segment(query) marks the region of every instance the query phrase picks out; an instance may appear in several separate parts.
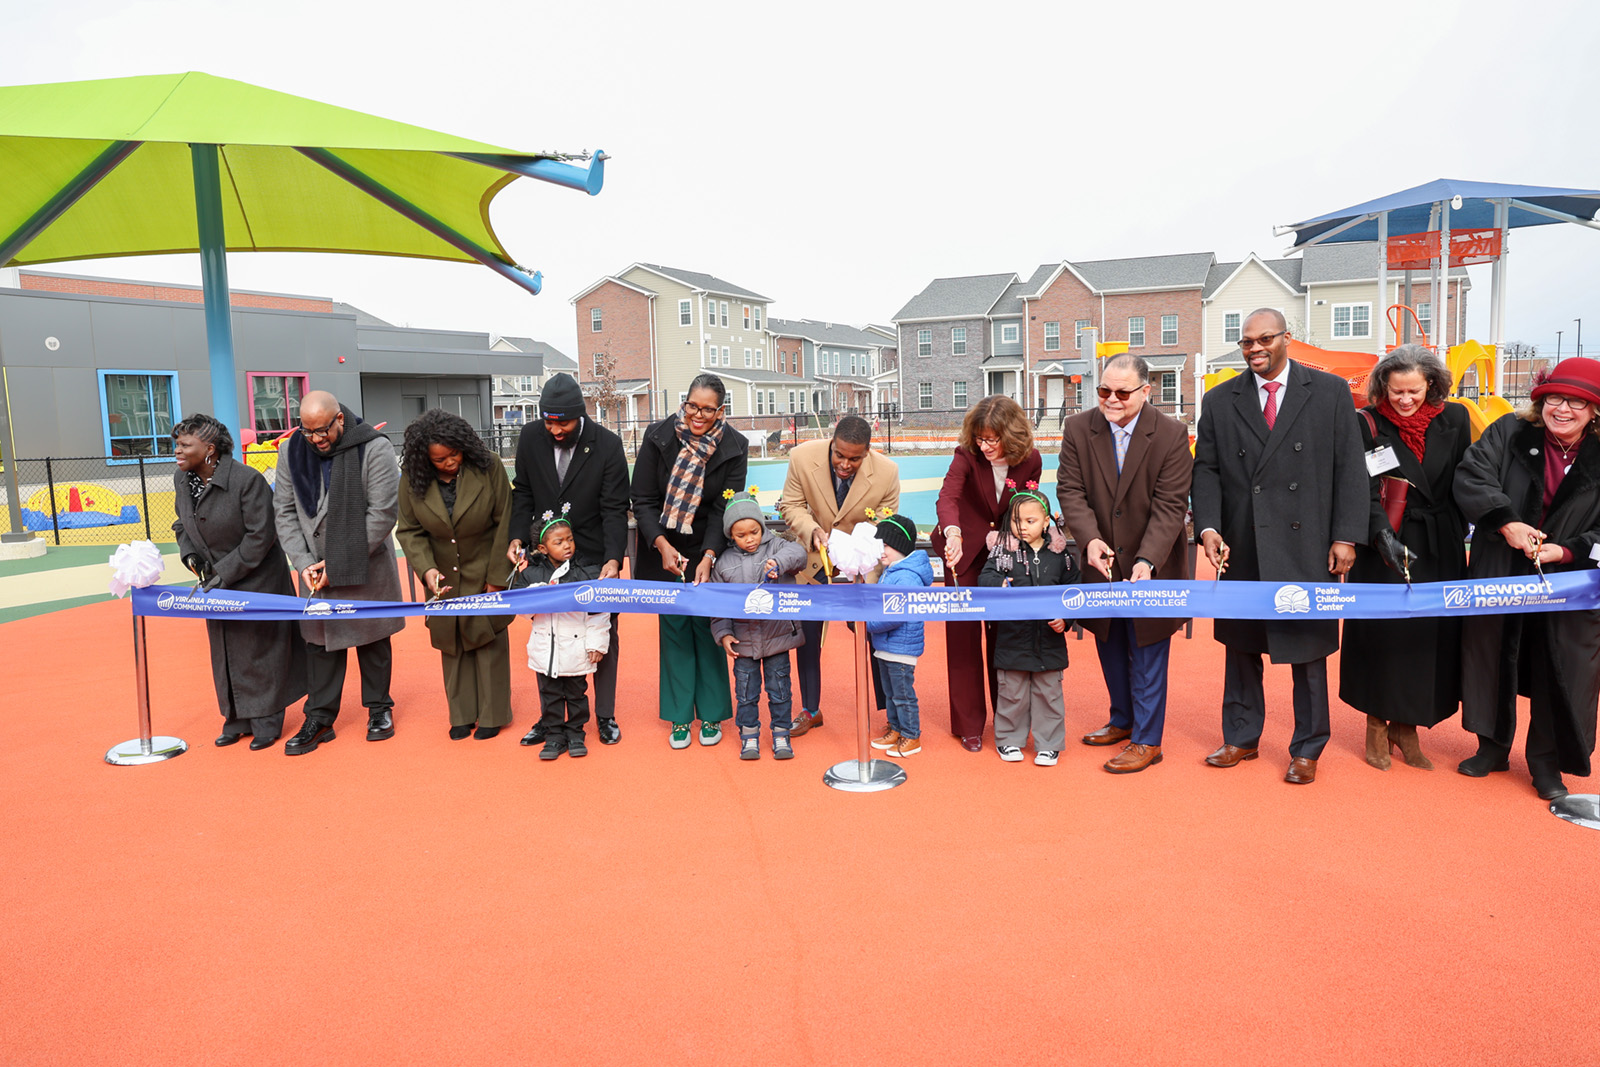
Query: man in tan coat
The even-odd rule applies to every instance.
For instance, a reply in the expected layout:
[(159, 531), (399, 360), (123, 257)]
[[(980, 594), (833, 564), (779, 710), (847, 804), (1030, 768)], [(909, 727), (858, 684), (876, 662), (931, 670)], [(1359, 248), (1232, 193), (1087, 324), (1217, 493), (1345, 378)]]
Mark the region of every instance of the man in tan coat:
[[(819, 549), (826, 544), (829, 532), (835, 528), (848, 532), (866, 518), (866, 508), (893, 513), (899, 509), (899, 471), (894, 462), (871, 449), (871, 425), (860, 416), (846, 415), (837, 422), (832, 439), (805, 442), (791, 451), (786, 481), (779, 503), (779, 512), (798, 542), (808, 550), (808, 563), (796, 579), (802, 583), (826, 582)], [(790, 737), (797, 737), (822, 724), (820, 658), (824, 622), (808, 621), (801, 623), (805, 641), (797, 650), (801, 710), (794, 718)], [(874, 690), (878, 708), (885, 705), (875, 659), (873, 663)], [(867, 580), (876, 581), (877, 570)]]
[[(1150, 388), (1148, 363), (1138, 355), (1122, 354), (1108, 361), (1101, 376), (1098, 406), (1065, 421), (1056, 490), (1065, 521), (1083, 556), (1083, 582), (1190, 578), (1185, 520), (1193, 468), (1185, 426), (1147, 403)], [(1084, 744), (1109, 746), (1131, 738), (1124, 750), (1104, 765), (1110, 773), (1135, 773), (1161, 760), (1170, 638), (1187, 620), (1162, 618), (1079, 620), (1094, 636), (1111, 704), (1109, 724), (1082, 738)]]

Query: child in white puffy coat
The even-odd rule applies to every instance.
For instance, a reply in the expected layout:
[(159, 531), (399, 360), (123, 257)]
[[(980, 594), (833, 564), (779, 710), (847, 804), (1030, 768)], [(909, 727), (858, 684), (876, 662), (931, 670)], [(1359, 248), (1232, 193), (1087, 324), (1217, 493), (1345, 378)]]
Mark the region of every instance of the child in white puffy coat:
[[(575, 758), (587, 754), (583, 731), (590, 715), (586, 680), (610, 646), (610, 614), (578, 612), (533, 614), (532, 628), (527, 647), (529, 667), (537, 673), (542, 715), (529, 736), (544, 732), (541, 760), (554, 760), (565, 751)], [(535, 559), (518, 574), (517, 585), (572, 583), (598, 578), (598, 573), (573, 561), (575, 542), (570, 525), (563, 519), (553, 519), (543, 527)]]

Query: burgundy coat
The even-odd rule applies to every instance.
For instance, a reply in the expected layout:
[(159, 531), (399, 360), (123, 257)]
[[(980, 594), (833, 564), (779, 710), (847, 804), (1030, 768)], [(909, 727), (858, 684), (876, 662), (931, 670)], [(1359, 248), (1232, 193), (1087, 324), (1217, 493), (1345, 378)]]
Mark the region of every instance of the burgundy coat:
[[(945, 546), (944, 528), (953, 524), (962, 530), (963, 556), (956, 572), (960, 586), (975, 586), (988, 556), (987, 535), (997, 527), (1010, 505), (1013, 491), (1005, 488), (996, 498), (993, 467), (979, 451), (958, 447), (940, 490), (936, 510), (938, 525), (931, 535), (933, 550), (942, 559)], [(1008, 471), (1007, 476), (1019, 488), (1040, 479), (1043, 461), (1036, 447), (1023, 460)]]

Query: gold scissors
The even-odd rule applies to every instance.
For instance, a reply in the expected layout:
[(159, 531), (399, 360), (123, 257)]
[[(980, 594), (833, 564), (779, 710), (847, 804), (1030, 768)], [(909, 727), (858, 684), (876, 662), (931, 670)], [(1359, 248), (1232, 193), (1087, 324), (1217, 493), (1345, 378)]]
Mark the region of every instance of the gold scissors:
[(1543, 585), (1549, 590), (1550, 584), (1542, 569), (1542, 563), (1540, 555), (1545, 538), (1541, 531), (1537, 531), (1529, 535), (1530, 545), (1533, 551), (1532, 559), (1537, 573)]

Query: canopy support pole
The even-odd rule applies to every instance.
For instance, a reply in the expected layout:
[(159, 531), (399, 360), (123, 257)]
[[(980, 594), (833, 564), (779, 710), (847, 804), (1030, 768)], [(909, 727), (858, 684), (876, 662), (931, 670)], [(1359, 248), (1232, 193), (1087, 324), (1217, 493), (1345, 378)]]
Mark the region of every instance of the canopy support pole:
[(0, 267), (4, 266), (44, 230), (51, 225), (128, 156), (143, 143), (135, 141), (117, 141), (112, 143), (15, 231), (0, 241)]
[(456, 158), (578, 190), (593, 196), (600, 192), (604, 182), (604, 162), (608, 158), (605, 152), (596, 150), (587, 167), (580, 167), (551, 158), (538, 158), (531, 161), (509, 156), (473, 153), (448, 153)]
[(226, 262), (226, 244), (220, 179), (219, 146), (214, 144), (190, 144), (194, 185), (212, 400), (212, 415), (226, 426), (238, 449), (243, 447), (231, 323), (231, 303)]
[(507, 262), (419, 207), (323, 148), (296, 147), (297, 151), (442, 240), (535, 295), (540, 293), (542, 286), (542, 273), (535, 271), (531, 272)]
[(1595, 229), (1600, 229), (1600, 222), (1583, 218), (1513, 198), (1508, 201), (1509, 206), (1513, 206), (1518, 209), (1559, 221), (1581, 225)]
[(1389, 322), (1387, 313), (1390, 303), (1388, 296), (1387, 255), (1389, 213), (1385, 211), (1378, 214), (1377, 223), (1378, 229), (1377, 298), (1374, 319), (1382, 325), (1377, 325), (1378, 346), (1376, 353), (1378, 360), (1384, 359), (1388, 345), (1388, 328)]
[(1506, 364), (1502, 349), (1505, 331), (1505, 262), (1508, 250), (1510, 204), (1507, 199), (1496, 200), (1495, 221), (1496, 227), (1500, 232), (1500, 253), (1493, 261), (1491, 273), (1491, 343), (1495, 352), (1495, 394), (1505, 396)]
[[(1442, 362), (1447, 362), (1448, 344), (1447, 337), (1440, 327), (1447, 322), (1447, 300), (1441, 300), (1441, 295), (1445, 293), (1440, 282), (1448, 280), (1449, 246), (1450, 238), (1449, 201), (1442, 201), (1435, 205), (1434, 214), (1438, 221), (1440, 240), (1439, 255), (1435, 257), (1431, 274), (1429, 339), (1435, 352)], [(1478, 383), (1481, 392), (1484, 383)]]

